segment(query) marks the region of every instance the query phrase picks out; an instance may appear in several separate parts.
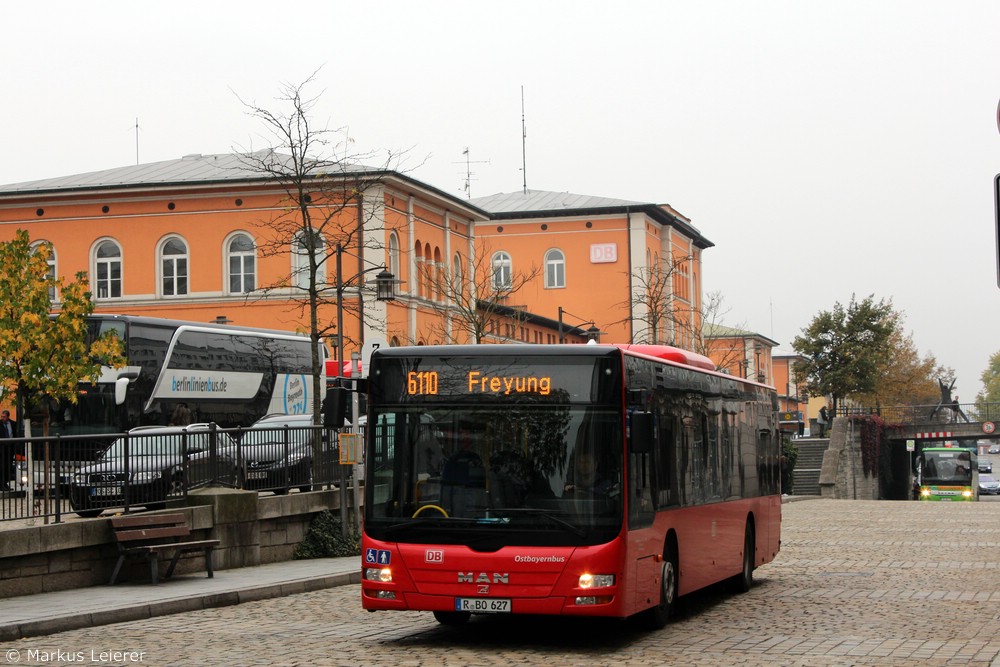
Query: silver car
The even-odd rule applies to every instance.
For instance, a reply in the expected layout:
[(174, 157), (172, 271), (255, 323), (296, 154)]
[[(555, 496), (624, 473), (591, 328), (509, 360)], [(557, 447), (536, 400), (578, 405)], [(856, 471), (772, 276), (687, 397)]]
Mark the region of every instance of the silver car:
[(989, 475), (979, 475), (979, 486), (980, 494), (995, 495), (1000, 494), (1000, 483), (996, 479)]

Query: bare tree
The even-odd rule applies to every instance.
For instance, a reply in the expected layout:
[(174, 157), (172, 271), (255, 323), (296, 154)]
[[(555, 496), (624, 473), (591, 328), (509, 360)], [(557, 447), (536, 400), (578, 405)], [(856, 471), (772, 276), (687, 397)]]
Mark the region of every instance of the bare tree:
[[(290, 258), (288, 273), (272, 283), (258, 287), (247, 298), (264, 299), (276, 294), (298, 305), (301, 319), (308, 319), (308, 331), (313, 344), (313, 415), (318, 424), (324, 387), (320, 386), (323, 360), (318, 353), (318, 342), (334, 333), (341, 338), (341, 350), (345, 341), (358, 342), (339, 329), (335, 309), (323, 307), (336, 303), (346, 290), (355, 298), (342, 302), (342, 309), (360, 316), (362, 279), (372, 264), (364, 260), (366, 248), (384, 254), (382, 199), (377, 188), (393, 170), (400, 157), (388, 152), (376, 167), (364, 165), (376, 160), (376, 153), (351, 154), (345, 132), (313, 125), (312, 113), (319, 97), (307, 97), (304, 90), (315, 80), (316, 72), (299, 84), (282, 84), (276, 110), (239, 98), (250, 116), (262, 122), (269, 145), (261, 150), (239, 150), (240, 161), (244, 169), (264, 177), (282, 189), (284, 197), (271, 216), (260, 223), (267, 236), (258, 240), (257, 248), (262, 257), (283, 255)], [(338, 284), (335, 272), (344, 256), (357, 259), (357, 266), (345, 271), (344, 284)]]
[(632, 332), (631, 343), (644, 344), (666, 344), (688, 347), (685, 343), (692, 332), (692, 326), (684, 319), (696, 313), (695, 309), (685, 302), (677, 299), (674, 290), (674, 278), (683, 274), (692, 258), (690, 255), (662, 258), (651, 266), (641, 268), (636, 274), (626, 273), (634, 282), (629, 301), (623, 305), (628, 312), (628, 317), (618, 320), (615, 324), (627, 324)]
[(708, 293), (697, 303), (675, 297), (674, 282), (678, 277), (686, 277), (688, 265), (694, 257), (686, 255), (671, 257), (639, 271), (635, 276), (635, 286), (628, 307), (631, 316), (616, 323), (642, 323), (642, 328), (633, 334), (633, 343), (667, 344), (689, 349), (712, 359), (718, 368), (728, 368), (744, 362), (744, 351), (736, 346), (721, 346), (712, 341), (727, 337), (724, 332), (738, 330), (745, 336), (747, 327), (743, 325), (727, 325), (723, 322), (730, 309), (725, 305), (723, 295), (717, 291)]
[[(719, 369), (727, 369), (745, 362), (745, 350), (742, 342), (746, 336), (751, 334), (745, 321), (734, 325), (726, 324), (725, 319), (731, 309), (725, 305), (724, 297), (720, 291), (714, 291), (706, 294), (702, 300), (702, 306), (697, 318), (688, 318), (687, 321), (696, 322), (697, 326), (693, 328), (691, 338), (694, 343), (694, 351), (711, 358)], [(734, 337), (726, 333), (738, 332), (740, 345), (721, 346), (711, 341)]]
[(512, 297), (541, 274), (541, 268), (533, 264), (527, 271), (514, 271), (509, 259), (492, 252), (488, 244), (482, 244), (471, 254), (458, 252), (461, 260), (460, 266), (424, 266), (422, 278), (436, 297), (433, 306), (442, 316), (430, 325), (425, 335), (429, 338), (446, 343), (472, 342), (478, 344), (488, 338), (492, 330), (499, 340), (513, 339), (523, 319), (523, 309), (510, 303)]

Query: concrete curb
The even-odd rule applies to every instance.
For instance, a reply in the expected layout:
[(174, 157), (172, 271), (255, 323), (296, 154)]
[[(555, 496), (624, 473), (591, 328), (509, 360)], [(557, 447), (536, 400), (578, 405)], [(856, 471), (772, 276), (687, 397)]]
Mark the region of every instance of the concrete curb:
[(361, 575), (359, 570), (309, 578), (217, 591), (188, 595), (145, 603), (127, 605), (104, 610), (85, 612), (69, 612), (20, 622), (0, 624), (0, 642), (47, 635), (77, 629), (144, 619), (167, 615), (227, 606), (360, 583)]

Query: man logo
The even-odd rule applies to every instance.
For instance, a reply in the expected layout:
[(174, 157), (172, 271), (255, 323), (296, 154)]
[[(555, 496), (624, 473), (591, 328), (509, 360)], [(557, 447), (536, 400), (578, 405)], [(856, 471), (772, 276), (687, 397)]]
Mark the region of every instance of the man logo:
[(483, 572), (479, 573), (467, 572), (457, 572), (458, 583), (495, 584), (509, 584), (509, 573), (494, 573), (490, 574)]

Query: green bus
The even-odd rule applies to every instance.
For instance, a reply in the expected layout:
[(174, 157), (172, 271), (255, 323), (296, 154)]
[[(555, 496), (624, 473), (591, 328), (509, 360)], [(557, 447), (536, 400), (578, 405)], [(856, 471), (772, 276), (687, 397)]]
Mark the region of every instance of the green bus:
[(917, 480), (919, 487), (918, 499), (928, 501), (979, 501), (979, 477), (976, 451), (960, 447), (923, 447), (917, 463)]

